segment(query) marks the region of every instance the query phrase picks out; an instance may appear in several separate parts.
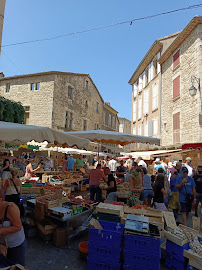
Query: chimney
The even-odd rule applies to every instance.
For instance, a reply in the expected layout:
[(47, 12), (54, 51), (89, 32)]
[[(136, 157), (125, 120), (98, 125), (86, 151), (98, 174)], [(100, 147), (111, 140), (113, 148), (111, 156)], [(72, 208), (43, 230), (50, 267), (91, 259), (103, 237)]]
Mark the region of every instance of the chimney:
[(5, 76), (3, 72), (0, 72), (0, 78), (4, 78)]
[(110, 102), (104, 102), (109, 106), (110, 106)]

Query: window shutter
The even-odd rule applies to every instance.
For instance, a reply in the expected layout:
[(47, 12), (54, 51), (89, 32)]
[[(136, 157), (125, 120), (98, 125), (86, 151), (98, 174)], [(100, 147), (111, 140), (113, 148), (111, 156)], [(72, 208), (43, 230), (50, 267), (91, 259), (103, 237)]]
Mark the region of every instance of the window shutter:
[(158, 131), (158, 121), (159, 120), (155, 119), (153, 121), (153, 135), (157, 135)]
[(153, 122), (154, 121), (150, 120), (148, 122), (148, 136), (152, 137), (153, 135)]
[(148, 122), (146, 122), (144, 126), (144, 136), (148, 136)]
[(157, 74), (160, 73), (161, 69), (161, 67), (158, 61), (161, 56), (161, 52), (158, 52), (157, 57)]
[(136, 135), (136, 128), (133, 128), (133, 135)]
[(140, 124), (138, 127), (138, 135), (140, 135), (141, 137), (142, 133), (142, 128)]
[(153, 78), (153, 74), (154, 76), (153, 69), (153, 60), (151, 63), (151, 68), (150, 66), (151, 72), (151, 81)]
[(143, 75), (140, 75), (139, 78), (139, 87), (138, 88), (140, 93), (142, 91), (143, 83)]
[(136, 81), (133, 85), (133, 97), (136, 98), (137, 94), (137, 83)]
[(137, 101), (133, 102), (133, 122), (136, 122), (136, 108), (137, 110), (136, 106), (136, 102)]
[(146, 72), (144, 70), (143, 75), (143, 88), (145, 88), (146, 84)]
[(178, 50), (173, 56), (173, 69), (179, 65), (180, 63), (180, 50)]
[(174, 79), (173, 82), (173, 99), (175, 99), (175, 98), (180, 96), (180, 75)]
[(180, 143), (180, 112), (179, 112), (173, 115), (173, 143), (175, 143), (173, 144)]
[(158, 83), (155, 83), (152, 89), (152, 110), (154, 110), (158, 108)]
[(141, 119), (142, 115), (142, 97), (139, 97), (138, 102), (138, 119)]
[(144, 108), (143, 106), (144, 115), (148, 114), (149, 112), (149, 90), (145, 90), (147, 91), (144, 91)]

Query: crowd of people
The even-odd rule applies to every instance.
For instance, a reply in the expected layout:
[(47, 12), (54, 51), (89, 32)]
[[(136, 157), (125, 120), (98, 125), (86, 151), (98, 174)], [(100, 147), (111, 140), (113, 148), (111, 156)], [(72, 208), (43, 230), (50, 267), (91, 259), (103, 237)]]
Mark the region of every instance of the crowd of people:
[[(166, 163), (158, 158), (154, 161), (153, 171), (152, 175), (148, 175), (147, 168), (147, 164), (140, 156), (136, 161), (131, 156), (125, 161), (121, 160), (117, 161), (115, 157), (109, 158), (105, 158), (99, 161), (95, 157), (94, 169), (89, 171), (90, 187), (90, 200), (102, 201), (102, 194), (103, 190), (107, 190), (107, 201), (117, 201), (117, 190), (116, 179), (118, 179), (129, 183), (129, 191), (127, 200), (127, 204), (132, 207), (139, 204), (143, 204), (161, 210), (165, 210), (172, 209), (176, 220), (180, 212), (182, 216), (183, 224), (186, 225), (189, 214), (191, 210), (195, 211), (195, 216), (198, 216), (198, 207), (199, 201), (202, 205), (202, 166), (198, 166), (195, 171), (191, 163), (191, 158), (187, 157), (184, 163), (180, 162)], [(107, 183), (107, 186), (100, 188), (102, 182)]]

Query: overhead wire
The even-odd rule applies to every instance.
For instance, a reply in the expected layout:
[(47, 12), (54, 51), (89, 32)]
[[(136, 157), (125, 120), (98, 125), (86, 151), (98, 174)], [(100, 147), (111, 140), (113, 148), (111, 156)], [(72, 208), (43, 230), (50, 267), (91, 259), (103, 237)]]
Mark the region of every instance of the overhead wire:
[(146, 16), (144, 17), (137, 18), (130, 20), (119, 22), (114, 24), (106, 25), (100, 27), (92, 28), (84, 30), (73, 32), (56, 36), (48, 38), (37, 39), (33, 40), (19, 42), (3, 45), (1, 46), (4, 47), (8, 47), (13, 46), (26, 44), (40, 42), (49, 41), (65, 37), (69, 36), (76, 35), (93, 31), (97, 31), (100, 30), (117, 26), (125, 24), (130, 24), (131, 26), (133, 22), (138, 21), (150, 19), (152, 18), (170, 14), (173, 13), (187, 10), (192, 9), (196, 9), (202, 7), (202, 4), (196, 4), (198, 5), (194, 5), (186, 7), (173, 10), (165, 12), (155, 14)]

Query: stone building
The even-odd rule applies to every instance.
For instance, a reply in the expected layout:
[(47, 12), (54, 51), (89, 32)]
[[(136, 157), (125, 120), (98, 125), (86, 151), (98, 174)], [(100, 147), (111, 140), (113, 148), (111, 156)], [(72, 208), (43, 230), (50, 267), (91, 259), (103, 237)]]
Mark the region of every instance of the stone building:
[(109, 102), (105, 102), (104, 104), (103, 111), (103, 124), (101, 129), (111, 131), (118, 131), (119, 129), (119, 125), (118, 112), (114, 109), (111, 106)]
[[(202, 76), (202, 17), (196, 16), (189, 23), (167, 49), (161, 57), (159, 61), (162, 67), (162, 93), (161, 116), (161, 133), (162, 145), (177, 144), (200, 142), (202, 141), (202, 90), (200, 87), (199, 81)], [(194, 87), (191, 88), (192, 84)]]
[(121, 117), (119, 117), (119, 132), (123, 133), (127, 133), (131, 134), (131, 121), (125, 118)]
[(151, 47), (138, 66), (132, 76), (128, 83), (132, 85), (132, 115), (131, 126), (132, 134), (138, 135), (155, 137), (160, 138), (160, 117), (161, 95), (161, 68), (158, 62), (161, 56), (171, 43), (177, 37), (179, 33), (176, 33), (169, 36), (158, 39), (153, 43)]
[(26, 124), (50, 127), (51, 128), (61, 131), (98, 129), (103, 127), (103, 114), (104, 102), (98, 90), (89, 74), (83, 74), (63, 72), (52, 71), (46, 72), (0, 78), (0, 95), (12, 100), (23, 103), (26, 113)]
[(3, 29), (4, 15), (5, 6), (6, 0), (1, 0), (0, 3), (0, 51), (1, 53), (1, 49), (2, 35)]

